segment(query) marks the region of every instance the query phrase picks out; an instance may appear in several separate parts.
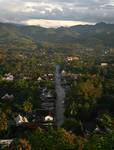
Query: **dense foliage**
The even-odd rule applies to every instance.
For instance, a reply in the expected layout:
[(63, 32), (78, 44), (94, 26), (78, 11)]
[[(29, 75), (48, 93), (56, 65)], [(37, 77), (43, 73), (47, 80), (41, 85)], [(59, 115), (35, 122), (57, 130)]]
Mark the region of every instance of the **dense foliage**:
[[(114, 82), (114, 45), (113, 41), (114, 29), (114, 25), (99, 23), (95, 25), (76, 26), (68, 28), (48, 29), (39, 27), (0, 23), (0, 138), (8, 139), (9, 138), (13, 138), (14, 140), (8, 149), (17, 150), (85, 150), (110, 150), (114, 149)], [(56, 111), (55, 109), (56, 101), (55, 80), (54, 76), (55, 72), (55, 68), (58, 63), (61, 68), (60, 72), (62, 80), (61, 84), (65, 90), (66, 94), (65, 100), (61, 104), (65, 109), (65, 119), (62, 128), (56, 128), (56, 122), (51, 128), (42, 126), (44, 117), (46, 114), (55, 115)], [(15, 118), (20, 114), (27, 117), (30, 122), (18, 126), (16, 123)], [(53, 112), (49, 112), (49, 103), (51, 103), (51, 110), (54, 109)], [(13, 76), (13, 80), (8, 80), (7, 76)], [(78, 59), (68, 61), (69, 57)], [(41, 106), (43, 106), (43, 113), (41, 111)], [(40, 125), (44, 129), (39, 129)], [(55, 106), (52, 106), (53, 102)]]

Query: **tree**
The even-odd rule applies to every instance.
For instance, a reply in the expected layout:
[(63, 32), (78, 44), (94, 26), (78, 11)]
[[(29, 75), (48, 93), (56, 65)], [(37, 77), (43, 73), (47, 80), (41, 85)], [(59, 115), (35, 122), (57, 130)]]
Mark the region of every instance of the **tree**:
[(80, 147), (81, 147), (84, 140), (76, 137), (75, 135), (70, 133), (63, 129), (53, 129), (48, 131), (38, 132), (34, 131), (28, 135), (29, 140), (31, 144), (32, 150), (38, 150), (36, 149), (43, 150), (81, 150)]
[(22, 138), (18, 139), (14, 140), (15, 141), (11, 144), (10, 149), (13, 150), (31, 150), (31, 146), (29, 142), (26, 138)]
[(110, 115), (105, 113), (106, 114), (104, 114), (98, 118), (97, 117), (98, 124), (99, 126), (104, 127), (112, 128), (113, 126), (113, 120)]
[(29, 114), (32, 110), (32, 106), (33, 107), (30, 101), (29, 100), (25, 100), (27, 101), (24, 101), (23, 106), (23, 108), (26, 113), (28, 112)]
[(0, 112), (0, 133), (2, 133), (8, 129), (8, 120), (6, 114), (4, 112)]
[(76, 120), (77, 119), (69, 118), (71, 119), (66, 119), (63, 124), (63, 127), (67, 130), (80, 135), (83, 135), (83, 130), (84, 132), (83, 127), (81, 122)]
[(113, 150), (114, 148), (114, 132), (111, 133), (110, 133), (103, 135), (95, 135), (92, 137), (91, 138), (85, 145), (84, 148), (84, 150)]
[(81, 83), (77, 86), (76, 91), (77, 98), (79, 98), (82, 102), (83, 103), (88, 102), (91, 106), (95, 104), (97, 99), (101, 97), (102, 91), (102, 85), (100, 84), (96, 86), (94, 85), (92, 81), (88, 80), (86, 81)]
[[(89, 116), (88, 115), (88, 110), (89, 110), (96, 104), (98, 99), (101, 97), (102, 93), (102, 86), (101, 84), (97, 85), (93, 85), (95, 84), (90, 80), (86, 80), (88, 81), (85, 81), (78, 83), (78, 85), (72, 87), (70, 91), (67, 93), (66, 100), (66, 115), (69, 116), (69, 115), (73, 117), (75, 117), (78, 113), (80, 110), (82, 114), (83, 112), (85, 116)], [(85, 114), (86, 112), (86, 115)], [(83, 114), (82, 115), (83, 117)]]

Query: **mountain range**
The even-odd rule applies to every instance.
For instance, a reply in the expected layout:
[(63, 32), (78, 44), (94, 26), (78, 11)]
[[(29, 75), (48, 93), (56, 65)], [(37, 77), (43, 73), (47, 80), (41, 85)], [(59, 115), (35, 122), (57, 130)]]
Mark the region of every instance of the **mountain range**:
[(46, 28), (38, 26), (32, 26), (22, 25), (7, 23), (0, 23), (0, 48), (13, 49), (18, 49), (20, 46), (20, 49), (35, 49), (38, 45), (42, 45), (42, 46), (46, 43), (49, 45), (69, 45), (67, 44), (81, 45), (85, 47), (95, 47), (99, 45), (99, 46), (113, 48), (114, 46), (114, 24), (107, 24), (103, 22), (101, 22), (94, 25), (80, 25), (69, 27), (61, 27), (54, 29), (56, 28)]

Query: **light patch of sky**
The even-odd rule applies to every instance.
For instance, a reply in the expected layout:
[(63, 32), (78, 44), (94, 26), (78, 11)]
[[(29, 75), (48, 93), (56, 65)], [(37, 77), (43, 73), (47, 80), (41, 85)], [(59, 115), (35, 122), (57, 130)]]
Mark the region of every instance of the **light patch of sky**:
[(91, 24), (88, 22), (74, 21), (70, 21), (64, 20), (66, 21), (58, 20), (52, 20), (38, 19), (32, 19), (25, 21), (22, 23), (29, 25), (37, 25), (42, 26), (48, 28), (53, 27), (51, 28), (55, 28), (63, 26), (70, 27), (68, 26), (79, 25), (82, 24), (80, 25)]

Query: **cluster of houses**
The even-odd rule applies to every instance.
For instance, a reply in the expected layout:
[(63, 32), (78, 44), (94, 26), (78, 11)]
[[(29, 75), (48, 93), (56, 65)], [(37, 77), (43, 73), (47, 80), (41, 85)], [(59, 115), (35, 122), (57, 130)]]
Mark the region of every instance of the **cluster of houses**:
[(41, 82), (43, 80), (48, 80), (53, 81), (54, 79), (54, 74), (50, 73), (51, 74), (45, 74), (41, 77), (40, 75), (37, 79), (37, 81)]
[(46, 128), (44, 127), (49, 126), (53, 126), (55, 123), (54, 112), (55, 114), (55, 102), (54, 91), (50, 90), (46, 88), (42, 89), (42, 90), (40, 98), (41, 99), (40, 108), (33, 110), (30, 115), (31, 116), (30, 119), (31, 117), (31, 122), (27, 121), (30, 120), (26, 117), (22, 115), (24, 114), (21, 115), (19, 114), (15, 117), (14, 121), (15, 120), (17, 126), (23, 124), (32, 124), (30, 123), (36, 124), (40, 127)]
[(44, 120), (47, 121), (45, 120), (55, 121), (55, 117), (54, 119), (55, 113), (55, 100), (54, 91), (52, 90), (50, 90), (46, 88), (45, 87), (42, 91), (41, 95), (40, 99), (41, 97), (41, 106), (40, 104), (41, 113), (44, 114), (45, 117), (45, 114), (48, 114), (47, 118), (46, 116)]
[(62, 70), (61, 73), (62, 77), (65, 77), (63, 78), (68, 77), (74, 80), (76, 80), (83, 74), (76, 74), (68, 72), (67, 72), (64, 70)]
[(51, 90), (47, 91), (46, 92), (44, 88), (43, 91), (41, 95), (41, 109), (48, 110), (54, 110), (55, 99), (53, 95)]
[[(47, 111), (47, 112), (44, 116), (43, 114), (43, 120), (41, 121), (50, 121), (54, 120), (51, 114), (53, 114), (55, 107), (54, 105), (55, 101), (53, 93), (53, 91), (46, 89), (48, 88), (43, 88), (45, 89), (42, 89), (41, 95), (40, 99), (41, 97), (41, 110), (44, 111), (42, 112)], [(28, 118), (22, 115), (24, 114), (23, 111), (20, 111), (21, 114), (17, 113), (18, 115), (14, 117), (15, 122), (17, 126), (24, 123), (29, 123), (28, 119), (26, 119)], [(14, 95), (12, 94), (5, 93), (7, 94), (4, 95), (0, 98), (2, 103), (5, 103), (12, 102), (13, 99), (14, 101)], [(38, 113), (35, 119), (36, 123), (37, 121), (37, 116), (40, 116), (41, 113)], [(46, 114), (50, 113), (48, 112), (51, 112), (50, 115), (50, 116)], [(17, 112), (19, 112), (18, 109)], [(32, 117), (32, 112), (31, 115)]]
[[(33, 122), (29, 122), (27, 118), (28, 117), (26, 117), (22, 115), (18, 114), (18, 115), (14, 117), (15, 127), (18, 133), (18, 129), (20, 128), (27, 129), (25, 128), (31, 129), (35, 129), (39, 128), (39, 125), (41, 125)], [(16, 138), (14, 137), (12, 138), (6, 139), (0, 139), (0, 148), (2, 148), (2, 149), (10, 146), (14, 139), (13, 138)], [(49, 127), (51, 126), (52, 127), (54, 120), (54, 118), (50, 115), (46, 115), (44, 118), (43, 125)]]
[[(54, 74), (52, 73), (48, 73), (50, 74), (44, 74), (43, 76), (39, 76), (37, 79), (38, 82), (40, 82), (44, 80), (48, 80), (53, 81), (54, 79)], [(9, 81), (14, 81), (16, 78), (15, 76), (10, 73), (8, 73), (4, 74), (4, 76), (2, 78), (2, 80)], [(26, 81), (32, 80), (32, 77), (28, 76), (23, 76), (25, 77), (20, 77), (17, 79), (19, 79), (28, 80)]]
[[(33, 120), (34, 123), (37, 122), (37, 119), (38, 118), (40, 118), (40, 120), (38, 120), (39, 121), (40, 121), (42, 122), (37, 124), (41, 124), (43, 122), (48, 121), (52, 121), (50, 122), (54, 121), (54, 117), (52, 116), (54, 116), (55, 106), (54, 107), (55, 99), (53, 93), (54, 92), (46, 88), (44, 88), (43, 90), (42, 88), (41, 97), (41, 110), (40, 112), (35, 114), (35, 119), (33, 116), (34, 120), (33, 118), (34, 122)], [(30, 120), (26, 117), (25, 117), (23, 112), (19, 111), (18, 115), (14, 118), (14, 120), (16, 124), (16, 126), (17, 126), (27, 123), (31, 123), (27, 120)], [(40, 77), (40, 75), (37, 79), (37, 81), (40, 82), (43, 80), (55, 81), (54, 80), (54, 74), (52, 73), (48, 73), (50, 74), (44, 74), (44, 75)], [(13, 99), (14, 101), (14, 95), (12, 94), (6, 93), (4, 96), (3, 94), (1, 98), (0, 98), (2, 103), (11, 102), (12, 102)], [(12, 81), (16, 80), (14, 76), (10, 73), (6, 73), (2, 78), (2, 80), (8, 81)], [(29, 76), (25, 76), (21, 78), (24, 80), (32, 80)], [(42, 113), (44, 114), (41, 116), (40, 115), (42, 114), (41, 111), (47, 113)], [(50, 115), (48, 113), (51, 112)], [(33, 114), (34, 116), (34, 111)]]
[(69, 72), (67, 72), (64, 70), (62, 70), (61, 72), (62, 80), (63, 87), (64, 85), (66, 90), (66, 87), (70, 86), (72, 83), (73, 81), (74, 85), (76, 83), (78, 79), (80, 79), (81, 76), (82, 78), (82, 74), (77, 74)]

